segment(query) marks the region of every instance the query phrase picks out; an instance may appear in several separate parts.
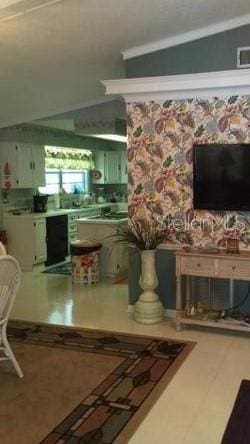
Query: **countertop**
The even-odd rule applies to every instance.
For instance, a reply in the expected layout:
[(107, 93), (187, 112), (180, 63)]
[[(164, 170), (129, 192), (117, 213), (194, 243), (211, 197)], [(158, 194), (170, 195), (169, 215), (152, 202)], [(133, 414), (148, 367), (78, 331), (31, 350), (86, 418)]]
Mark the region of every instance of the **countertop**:
[(19, 215), (13, 214), (11, 213), (13, 212), (5, 212), (4, 214), (4, 218), (17, 218), (15, 217), (22, 218), (34, 218), (36, 219), (41, 218), (45, 218), (54, 216), (65, 215), (74, 214), (85, 213), (92, 212), (92, 210), (96, 210), (104, 208), (111, 207), (111, 208), (117, 205), (122, 205), (126, 206), (126, 203), (123, 202), (111, 203), (108, 202), (103, 204), (90, 205), (86, 207), (77, 208), (63, 209), (51, 209), (46, 212), (36, 213), (30, 212), (32, 213), (24, 213)]
[(80, 224), (85, 224), (104, 225), (118, 225), (127, 224), (128, 222), (128, 218), (125, 218), (125, 217), (121, 219), (100, 219), (82, 218), (81, 218), (76, 221)]

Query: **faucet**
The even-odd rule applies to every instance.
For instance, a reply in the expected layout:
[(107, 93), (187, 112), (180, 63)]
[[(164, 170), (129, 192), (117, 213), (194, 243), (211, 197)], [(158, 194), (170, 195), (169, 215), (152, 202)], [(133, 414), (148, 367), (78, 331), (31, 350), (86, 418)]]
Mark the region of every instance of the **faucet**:
[(101, 208), (101, 216), (106, 216), (104, 215), (111, 212), (111, 208), (109, 207), (105, 207), (107, 208)]

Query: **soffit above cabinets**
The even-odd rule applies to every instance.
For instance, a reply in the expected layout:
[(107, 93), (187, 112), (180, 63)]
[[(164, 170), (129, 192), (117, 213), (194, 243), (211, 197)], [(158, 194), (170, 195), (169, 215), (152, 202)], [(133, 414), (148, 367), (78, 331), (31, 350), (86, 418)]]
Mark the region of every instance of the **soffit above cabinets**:
[(126, 123), (126, 119), (111, 119), (109, 120), (79, 120), (75, 121), (75, 133), (83, 135), (89, 135), (108, 134), (127, 135)]

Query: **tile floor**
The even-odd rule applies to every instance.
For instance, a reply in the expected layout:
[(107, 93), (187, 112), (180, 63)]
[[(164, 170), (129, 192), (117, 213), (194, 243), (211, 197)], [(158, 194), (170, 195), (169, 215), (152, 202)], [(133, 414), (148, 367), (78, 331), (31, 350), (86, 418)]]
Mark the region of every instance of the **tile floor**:
[(196, 346), (150, 412), (131, 440), (130, 444), (219, 444), (242, 378), (250, 379), (250, 337), (237, 334), (225, 334), (202, 330), (186, 329), (179, 333), (175, 331), (171, 320), (164, 320), (161, 324), (148, 326), (137, 324), (127, 312), (127, 286), (119, 285), (112, 285), (107, 282), (103, 282), (89, 288), (78, 285), (72, 286), (71, 278), (67, 276), (44, 274), (37, 271), (23, 273), (21, 288), (12, 312), (11, 318), (79, 326), (89, 328), (109, 330), (197, 341)]

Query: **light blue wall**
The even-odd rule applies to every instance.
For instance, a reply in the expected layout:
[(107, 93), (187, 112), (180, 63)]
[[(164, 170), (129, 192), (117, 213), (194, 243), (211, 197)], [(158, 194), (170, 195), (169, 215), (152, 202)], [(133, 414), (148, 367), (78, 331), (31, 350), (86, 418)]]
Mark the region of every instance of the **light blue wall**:
[[(157, 292), (166, 310), (167, 309), (175, 309), (176, 299), (175, 262), (175, 257), (173, 251), (165, 249), (158, 249), (156, 252), (156, 267), (159, 284)], [(136, 252), (134, 248), (130, 248), (129, 255), (129, 304), (134, 305), (142, 291), (139, 285), (140, 270), (141, 268), (140, 254)], [(240, 304), (245, 297), (248, 291), (248, 281), (234, 281), (234, 305)], [(228, 302), (225, 306), (225, 308), (229, 308), (229, 281), (223, 278), (223, 290)], [(250, 294), (246, 301), (239, 308), (238, 310), (250, 312)], [(200, 295), (199, 278), (198, 278), (197, 282), (194, 281), (195, 295), (198, 301)], [(183, 277), (182, 287), (183, 293), (185, 290), (185, 280)], [(213, 281), (216, 289), (216, 282), (219, 279), (210, 279)]]
[(237, 51), (238, 47), (250, 46), (250, 25), (241, 27), (180, 45), (133, 58), (126, 61), (126, 77), (139, 77), (168, 75), (216, 71), (225, 70), (236, 69)]

